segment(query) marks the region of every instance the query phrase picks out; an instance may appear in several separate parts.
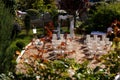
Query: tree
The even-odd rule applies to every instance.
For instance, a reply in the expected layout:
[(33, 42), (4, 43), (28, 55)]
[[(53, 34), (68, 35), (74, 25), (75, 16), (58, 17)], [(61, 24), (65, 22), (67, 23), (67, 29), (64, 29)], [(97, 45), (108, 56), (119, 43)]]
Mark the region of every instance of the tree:
[(88, 7), (88, 0), (62, 0), (58, 3), (60, 3), (60, 9), (62, 9), (66, 11), (70, 14), (74, 15), (76, 12), (77, 10), (80, 14), (80, 11)]
[(52, 11), (57, 9), (55, 3), (55, 1), (53, 0), (36, 0), (34, 4), (33, 2), (33, 8), (37, 9), (38, 10), (42, 13), (43, 12), (48, 12), (52, 13)]
[(10, 13), (14, 15), (15, 15), (15, 7), (16, 3), (15, 0), (2, 0), (5, 5), (5, 7), (10, 9)]
[(44, 12), (43, 11), (45, 12), (48, 11), (49, 13), (49, 9), (50, 11), (53, 7), (55, 10), (55, 3), (54, 2), (56, 1), (52, 0), (19, 0), (17, 1), (18, 7), (18, 9), (23, 10), (32, 9), (36, 9), (40, 11), (40, 12)]
[(33, 3), (37, 0), (20, 0), (16, 1), (17, 3), (17, 7), (18, 9), (23, 11), (28, 9), (32, 9), (33, 7)]
[(60, 9), (62, 9), (66, 11), (68, 12), (66, 13), (73, 15), (74, 17), (75, 23), (76, 21), (76, 13), (77, 11), (80, 15), (82, 13), (87, 9), (88, 5), (87, 6), (88, 1), (86, 0), (62, 0), (58, 3), (60, 3)]
[(75, 14), (77, 9), (79, 8), (80, 0), (79, 1), (77, 0), (61, 0), (60, 3), (60, 9), (62, 9), (66, 11), (70, 14), (74, 15)]
[(57, 9), (55, 2), (55, 0), (18, 0), (17, 3), (18, 4), (17, 7), (19, 10), (25, 11), (29, 9), (34, 9), (38, 10), (41, 14), (45, 14), (43, 13), (48, 12), (53, 16), (55, 16), (57, 11), (56, 9)]
[(99, 31), (106, 32), (108, 26), (109, 27), (110, 26), (114, 19), (116, 19), (120, 20), (120, 12), (119, 7), (120, 7), (119, 3), (110, 4), (102, 3), (98, 3), (100, 4), (96, 6), (96, 10), (95, 11), (94, 9), (92, 14), (90, 14), (90, 16), (87, 21), (82, 24), (81, 27), (82, 29), (82, 26), (85, 31), (86, 29), (86, 32), (90, 33), (92, 31)]
[[(5, 72), (11, 70), (12, 71), (13, 70), (12, 66), (14, 66), (10, 64), (12, 64), (13, 56), (13, 52), (11, 52), (13, 50), (11, 48), (11, 51), (10, 50), (9, 46), (10, 46), (12, 40), (11, 39), (11, 34), (13, 26), (13, 21), (14, 19), (12, 14), (10, 14), (10, 10), (5, 7), (2, 1), (0, 1), (0, 20), (1, 18), (0, 23), (0, 73), (3, 72)], [(9, 48), (9, 51), (8, 49)]]

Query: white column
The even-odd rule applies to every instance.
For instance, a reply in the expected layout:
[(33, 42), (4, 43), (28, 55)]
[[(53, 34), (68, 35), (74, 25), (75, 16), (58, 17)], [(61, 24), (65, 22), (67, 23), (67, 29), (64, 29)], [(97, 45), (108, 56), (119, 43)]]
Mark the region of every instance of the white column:
[(59, 19), (57, 29), (57, 39), (60, 39), (60, 30), (61, 24)]
[(70, 21), (71, 19), (70, 24), (70, 34), (71, 38), (74, 38), (75, 37), (74, 30), (74, 19), (72, 15), (72, 19), (71, 17)]

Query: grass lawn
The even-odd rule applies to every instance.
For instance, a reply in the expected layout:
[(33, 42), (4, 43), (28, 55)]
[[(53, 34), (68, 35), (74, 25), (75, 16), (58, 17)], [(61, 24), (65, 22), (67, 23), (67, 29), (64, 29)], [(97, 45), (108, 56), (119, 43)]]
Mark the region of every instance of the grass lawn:
[[(31, 31), (30, 29), (29, 35), (26, 35), (26, 31), (23, 29), (16, 37), (12, 42), (11, 47), (17, 47), (16, 44), (18, 42), (23, 42), (20, 44), (24, 43), (25, 45), (25, 46), (31, 42), (29, 41), (33, 40), (31, 39), (35, 37), (34, 36), (31, 28)], [(42, 29), (37, 29), (37, 35), (43, 34), (43, 33)]]

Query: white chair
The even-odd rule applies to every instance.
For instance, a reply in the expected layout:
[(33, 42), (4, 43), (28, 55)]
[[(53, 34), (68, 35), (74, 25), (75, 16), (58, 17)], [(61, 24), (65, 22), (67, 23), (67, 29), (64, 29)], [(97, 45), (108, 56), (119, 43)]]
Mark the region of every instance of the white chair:
[(57, 40), (57, 36), (58, 35), (54, 34), (53, 33), (52, 40)]
[(90, 39), (91, 38), (89, 34), (87, 34), (86, 37), (86, 39)]
[(93, 35), (94, 40), (97, 40), (98, 36), (99, 35)]
[(106, 36), (107, 35), (101, 35), (101, 40), (105, 40)]

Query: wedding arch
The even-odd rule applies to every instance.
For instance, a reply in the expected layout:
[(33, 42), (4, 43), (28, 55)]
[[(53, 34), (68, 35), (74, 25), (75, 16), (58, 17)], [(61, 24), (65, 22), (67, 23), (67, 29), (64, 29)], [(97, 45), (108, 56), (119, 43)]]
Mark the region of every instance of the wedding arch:
[(57, 28), (58, 32), (57, 35), (59, 39), (60, 37), (61, 31), (60, 31), (62, 24), (61, 25), (61, 20), (65, 20), (69, 19), (70, 20), (69, 24), (70, 24), (69, 28), (70, 26), (69, 30), (70, 28), (70, 37), (73, 38), (74, 38), (75, 34), (74, 36), (74, 16), (72, 15), (67, 15), (69, 14), (64, 15), (60, 14), (58, 17), (58, 24)]

